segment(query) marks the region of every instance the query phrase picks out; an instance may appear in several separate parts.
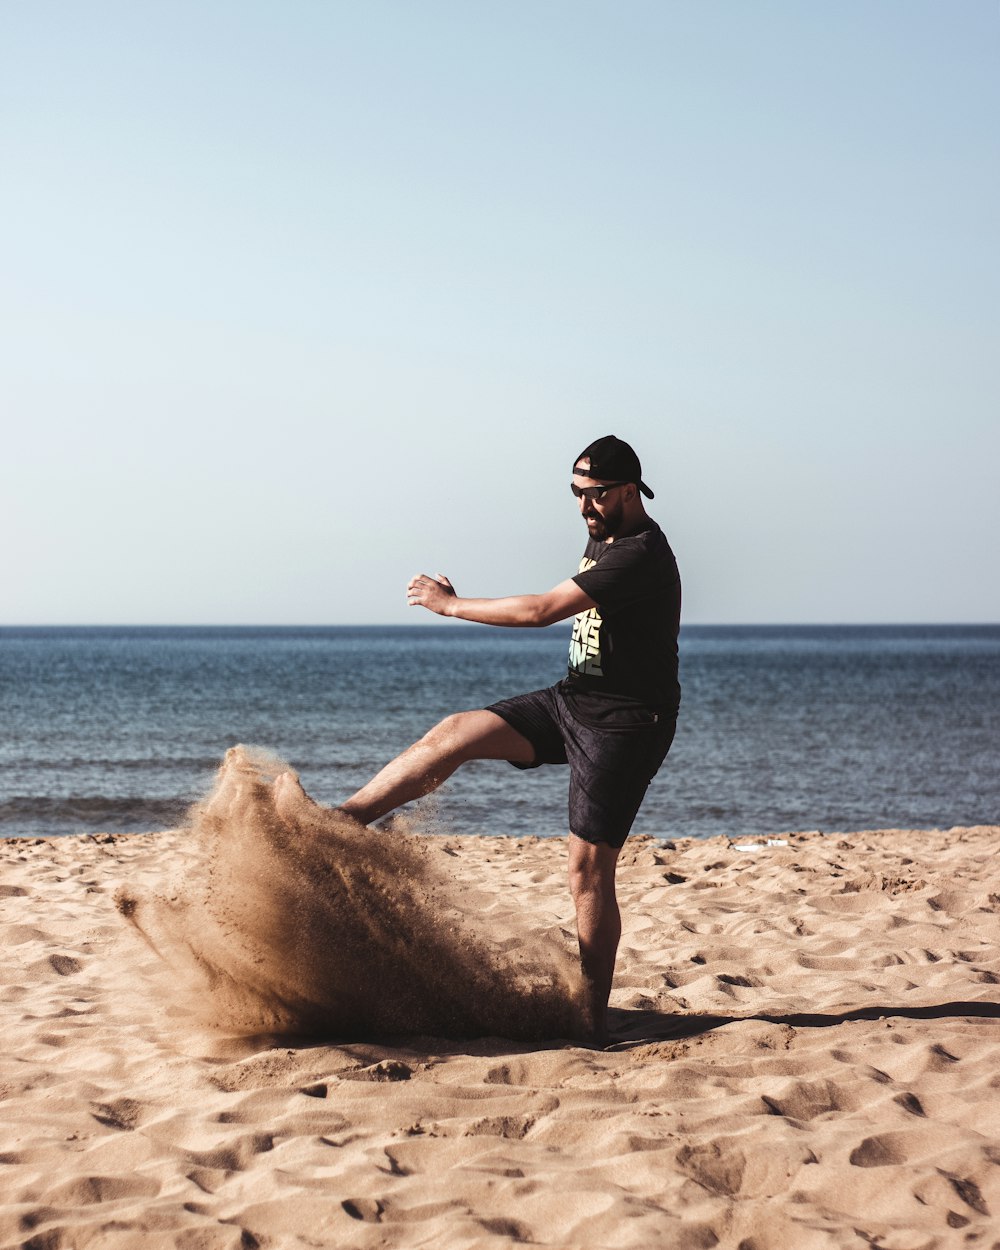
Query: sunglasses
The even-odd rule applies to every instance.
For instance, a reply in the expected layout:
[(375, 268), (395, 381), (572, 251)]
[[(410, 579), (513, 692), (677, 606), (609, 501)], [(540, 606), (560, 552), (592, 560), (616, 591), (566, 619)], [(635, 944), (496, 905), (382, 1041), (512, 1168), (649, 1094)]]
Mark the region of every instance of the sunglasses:
[(591, 502), (602, 501), (610, 490), (628, 484), (625, 482), (616, 482), (603, 485), (579, 488), (575, 483), (571, 483), (571, 492), (575, 498), (584, 498)]

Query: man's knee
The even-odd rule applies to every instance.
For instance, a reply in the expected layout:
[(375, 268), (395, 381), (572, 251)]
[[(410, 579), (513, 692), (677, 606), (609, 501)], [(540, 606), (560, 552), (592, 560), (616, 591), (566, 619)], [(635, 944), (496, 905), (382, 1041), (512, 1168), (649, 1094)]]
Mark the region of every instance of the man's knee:
[(569, 887), (574, 900), (586, 896), (614, 895), (616, 866), (620, 850), (605, 843), (591, 843), (570, 832), (569, 841)]

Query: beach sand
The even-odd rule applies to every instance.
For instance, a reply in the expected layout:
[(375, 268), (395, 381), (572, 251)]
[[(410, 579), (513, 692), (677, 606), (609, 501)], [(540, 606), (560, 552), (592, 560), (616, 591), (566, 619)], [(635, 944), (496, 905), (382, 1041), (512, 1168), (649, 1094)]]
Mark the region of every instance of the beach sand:
[[(0, 841), (0, 918), (4, 951), (0, 1029), (0, 1247), (88, 1247), (360, 1247), (731, 1247), (759, 1250), (876, 1246), (888, 1250), (1000, 1246), (1000, 893), (996, 854), (1000, 828), (780, 835), (785, 844), (738, 851), (727, 840), (627, 843), (619, 874), (624, 930), (612, 1003), (612, 1046), (600, 1052), (569, 1040), (450, 1039), (442, 1036), (243, 1036), (190, 1019), (167, 981), (172, 972), (115, 908), (115, 892), (153, 890), (202, 854), (194, 831)], [(565, 885), (566, 846), (558, 839), (441, 836), (420, 840), (424, 857), (502, 949), (496, 976), (529, 952), (532, 969), (573, 949), (572, 911)]]

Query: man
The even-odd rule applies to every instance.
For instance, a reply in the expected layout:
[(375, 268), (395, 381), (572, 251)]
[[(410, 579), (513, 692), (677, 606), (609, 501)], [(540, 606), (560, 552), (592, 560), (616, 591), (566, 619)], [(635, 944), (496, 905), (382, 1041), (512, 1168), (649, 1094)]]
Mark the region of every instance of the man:
[[(628, 444), (610, 434), (589, 445), (574, 462), (571, 487), (589, 531), (588, 543), (577, 574), (543, 594), (487, 599), (460, 598), (446, 576), (417, 575), (408, 585), (408, 602), (443, 616), (498, 626), (544, 626), (575, 616), (566, 677), (553, 687), (447, 717), (347, 801), (339, 810), (366, 825), (436, 788), (462, 764), (473, 759), (506, 760), (522, 770), (549, 764), (569, 764), (569, 884), (576, 911), (579, 947), (594, 1032), (599, 1039), (606, 1035), (606, 1014), (621, 926), (615, 891), (615, 865), (649, 783), (668, 752), (673, 736), (680, 695), (676, 671), (681, 586), (673, 552), (658, 525), (646, 514), (643, 499), (654, 494), (642, 480), (639, 458)], [(292, 775), (284, 774), (274, 787), (279, 810), (290, 812), (306, 798)]]

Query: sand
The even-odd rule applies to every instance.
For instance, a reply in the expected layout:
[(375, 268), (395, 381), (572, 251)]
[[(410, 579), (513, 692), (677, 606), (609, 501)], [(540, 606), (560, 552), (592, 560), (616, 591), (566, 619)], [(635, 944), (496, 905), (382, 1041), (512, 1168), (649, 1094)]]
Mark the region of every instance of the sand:
[[(619, 874), (624, 931), (612, 1004), (612, 1046), (600, 1052), (568, 1039), (243, 1036), (190, 1019), (159, 958), (115, 908), (115, 892), (152, 890), (203, 854), (193, 832), (0, 841), (0, 920), (4, 950), (0, 1028), (0, 1247), (88, 1247), (501, 1247), (517, 1243), (569, 1247), (738, 1247), (759, 1250), (878, 1246), (885, 1250), (1000, 1245), (1000, 901), (996, 851), (1000, 828), (780, 835), (788, 845), (739, 850), (725, 841), (629, 841)], [(439, 836), (420, 852), (503, 947), (495, 967), (573, 944), (563, 841)]]

